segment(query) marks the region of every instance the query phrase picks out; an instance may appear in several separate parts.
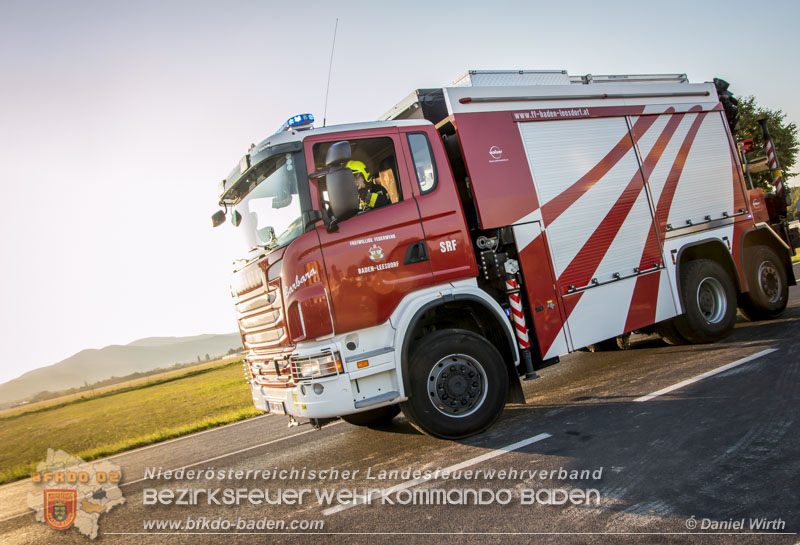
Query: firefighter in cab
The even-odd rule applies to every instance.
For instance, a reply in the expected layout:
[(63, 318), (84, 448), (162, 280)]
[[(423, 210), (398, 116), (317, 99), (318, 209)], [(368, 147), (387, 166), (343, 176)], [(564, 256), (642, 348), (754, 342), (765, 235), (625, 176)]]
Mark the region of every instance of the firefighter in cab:
[(362, 211), (366, 211), (382, 207), (391, 203), (388, 193), (384, 187), (378, 183), (370, 182), (371, 178), (363, 162), (351, 160), (346, 165), (353, 173), (358, 191), (359, 199), (359, 206)]

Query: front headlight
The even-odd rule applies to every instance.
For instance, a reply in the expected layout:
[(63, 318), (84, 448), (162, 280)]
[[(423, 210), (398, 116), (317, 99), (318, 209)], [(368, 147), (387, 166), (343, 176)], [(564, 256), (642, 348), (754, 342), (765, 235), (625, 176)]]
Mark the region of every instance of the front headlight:
[(338, 374), (343, 372), (342, 364), (338, 354), (327, 351), (320, 354), (309, 356), (292, 356), (291, 363), (292, 374), (295, 380), (309, 380), (313, 378), (319, 378)]

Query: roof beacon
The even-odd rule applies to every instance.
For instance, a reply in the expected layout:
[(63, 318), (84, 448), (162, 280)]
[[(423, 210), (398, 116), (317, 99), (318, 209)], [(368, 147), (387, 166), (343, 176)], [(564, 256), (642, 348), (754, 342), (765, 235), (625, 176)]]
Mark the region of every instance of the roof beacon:
[(288, 119), (281, 127), (278, 132), (296, 129), (306, 129), (311, 128), (312, 123), (314, 122), (314, 114), (306, 113), (297, 115), (296, 115)]

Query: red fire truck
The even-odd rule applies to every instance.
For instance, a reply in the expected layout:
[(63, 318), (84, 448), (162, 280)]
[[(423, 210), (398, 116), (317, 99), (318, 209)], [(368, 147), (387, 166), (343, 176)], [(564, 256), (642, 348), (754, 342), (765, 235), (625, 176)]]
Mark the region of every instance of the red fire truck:
[[(684, 75), (574, 77), (560, 71), (472, 72), (447, 88), (419, 89), (375, 122), (313, 128), (310, 114), (293, 117), (280, 130), (251, 149), (221, 184), (216, 226), (229, 216), (250, 249), (233, 272), (232, 293), (246, 355), (245, 368), (255, 406), (263, 411), (308, 418), (317, 426), (337, 416), (359, 426), (387, 422), (402, 410), (413, 425), (429, 435), (457, 439), (481, 432), (496, 420), (507, 402), (525, 402), (519, 377), (534, 378), (536, 369), (558, 361), (558, 356), (592, 345), (622, 343), (630, 332), (658, 332), (668, 343), (705, 343), (723, 338), (733, 329), (738, 306), (751, 319), (775, 318), (784, 310), (793, 278), (789, 246), (768, 224), (752, 217), (759, 196), (749, 197), (735, 143), (714, 83), (690, 84)], [(390, 204), (370, 209), (360, 204), (351, 161), (361, 161), (372, 184), (381, 184)]]

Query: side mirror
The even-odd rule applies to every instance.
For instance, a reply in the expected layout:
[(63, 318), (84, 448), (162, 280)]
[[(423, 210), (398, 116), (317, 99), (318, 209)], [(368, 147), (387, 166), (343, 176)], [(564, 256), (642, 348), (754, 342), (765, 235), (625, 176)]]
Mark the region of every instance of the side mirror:
[(237, 227), (241, 224), (242, 218), (241, 214), (236, 210), (234, 210), (231, 215), (231, 221), (234, 226)]
[(338, 221), (342, 221), (354, 216), (358, 213), (359, 205), (358, 194), (353, 174), (350, 169), (343, 167), (337, 167), (330, 171), (326, 176), (326, 184), (331, 211), (334, 217)]
[(217, 227), (225, 222), (226, 218), (225, 211), (219, 210), (212, 215), (212, 221), (213, 227)]
[(261, 244), (268, 245), (272, 243), (275, 239), (275, 232), (273, 226), (267, 226), (263, 228), (257, 230), (257, 235), (259, 240)]
[(330, 146), (326, 154), (325, 164), (328, 167), (344, 166), (351, 158), (351, 147), (349, 141), (341, 141), (335, 143)]

